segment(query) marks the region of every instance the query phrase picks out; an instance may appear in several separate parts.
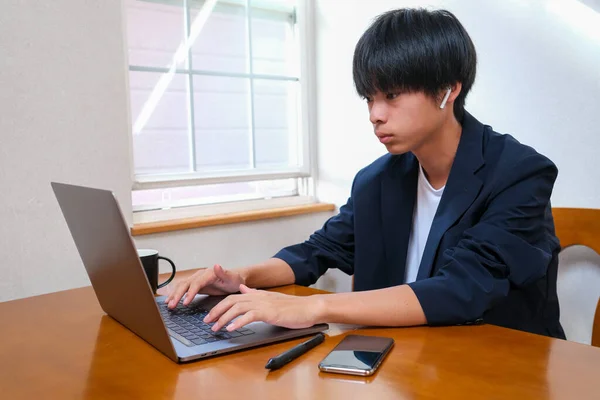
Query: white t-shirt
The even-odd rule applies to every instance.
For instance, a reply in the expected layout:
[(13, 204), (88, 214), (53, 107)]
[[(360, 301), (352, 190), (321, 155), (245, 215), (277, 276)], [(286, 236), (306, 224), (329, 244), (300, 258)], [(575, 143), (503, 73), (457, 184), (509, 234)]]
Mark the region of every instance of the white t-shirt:
[(419, 166), (419, 171), (417, 187), (417, 195), (416, 204), (413, 213), (412, 227), (409, 240), (407, 255), (406, 266), (405, 283), (410, 283), (416, 281), (417, 276), (423, 253), (432, 224), (436, 212), (445, 186), (437, 190), (432, 187), (428, 181), (421, 166)]

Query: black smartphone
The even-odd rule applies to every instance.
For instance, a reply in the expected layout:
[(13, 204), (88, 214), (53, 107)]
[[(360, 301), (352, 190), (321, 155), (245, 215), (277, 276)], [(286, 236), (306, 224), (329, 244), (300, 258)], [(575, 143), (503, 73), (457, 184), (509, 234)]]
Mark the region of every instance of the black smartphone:
[(358, 335), (347, 335), (319, 364), (319, 369), (324, 372), (329, 372), (346, 374), (364, 376), (369, 376), (373, 374), (394, 345), (394, 340), (391, 338), (372, 336)]

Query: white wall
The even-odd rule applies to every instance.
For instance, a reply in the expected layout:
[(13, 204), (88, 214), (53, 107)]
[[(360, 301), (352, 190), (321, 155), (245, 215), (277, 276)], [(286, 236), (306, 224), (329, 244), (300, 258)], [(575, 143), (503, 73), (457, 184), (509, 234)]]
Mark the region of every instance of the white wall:
[[(553, 160), (560, 170), (552, 200), (554, 206), (566, 206), (600, 208), (600, 170), (596, 151), (600, 146), (600, 15), (574, 0), (506, 0), (500, 1), (454, 0), (406, 1), (398, 0), (344, 1), (316, 0), (318, 139), (318, 154), (319, 176), (317, 193), (320, 198), (340, 205), (347, 199), (354, 173), (386, 151), (375, 138), (368, 117), (367, 107), (355, 93), (352, 80), (352, 57), (355, 44), (375, 16), (392, 8), (408, 6), (426, 6), (447, 8), (461, 20), (474, 42), (478, 53), (478, 72), (475, 85), (467, 101), (467, 109), (483, 122), (491, 125), (498, 131), (512, 134), (521, 141), (533, 146)], [(569, 279), (559, 281), (561, 297), (570, 297), (568, 310), (563, 307), (563, 314), (578, 314), (564, 323), (570, 337), (590, 337), (591, 329), (583, 333), (571, 320), (592, 320), (592, 307), (580, 307), (576, 303), (589, 304), (586, 298), (573, 298), (573, 293), (584, 292), (597, 299), (600, 294), (600, 275), (582, 270), (600, 270), (598, 259), (585, 252), (577, 256), (579, 249), (570, 249), (567, 257), (561, 257), (561, 277), (568, 275)], [(348, 286), (348, 278), (339, 281), (339, 288)]]
[[(89, 285), (89, 281), (50, 187), (50, 181), (55, 180), (114, 190), (127, 217), (131, 221), (131, 195), (127, 77), (120, 0), (56, 0), (48, 2), (33, 0), (2, 0), (0, 16), (0, 185), (2, 192), (0, 202), (0, 301)], [(140, 247), (153, 247), (174, 260), (181, 270), (220, 263), (227, 267), (236, 267), (267, 258), (285, 245), (301, 241), (321, 225), (330, 212), (274, 220), (139, 237), (136, 241)]]
[[(172, 258), (177, 268), (182, 270), (203, 267), (209, 267), (215, 264), (220, 264), (226, 268), (237, 268), (263, 261), (272, 256), (283, 247), (306, 240), (311, 233), (320, 228), (327, 219), (334, 214), (328, 212), (318, 213), (247, 223), (218, 226), (192, 230), (149, 235), (134, 237), (137, 248), (149, 248), (158, 250), (161, 255)], [(313, 287), (330, 291), (351, 291), (351, 284), (346, 275), (338, 270), (330, 270), (315, 283)], [(171, 270), (169, 264), (163, 261), (160, 265), (160, 272), (167, 272)]]
[[(159, 250), (160, 254), (170, 258), (175, 262), (178, 268), (187, 269), (202, 267), (209, 267), (217, 263), (226, 268), (235, 268), (263, 261), (272, 256), (283, 247), (292, 244), (305, 240), (310, 233), (321, 227), (325, 220), (331, 213), (319, 213), (246, 223), (217, 226), (191, 230), (148, 235), (134, 237), (137, 248), (150, 248)], [(161, 272), (170, 271), (170, 265), (161, 263)]]
[(0, 182), (2, 190), (0, 201), (0, 301), (84, 285), (88, 282), (50, 186), (52, 180), (110, 188), (115, 191), (125, 210), (130, 216), (129, 149), (124, 60), (119, 0), (58, 0), (49, 2), (30, 0), (3, 0), (0, 13)]

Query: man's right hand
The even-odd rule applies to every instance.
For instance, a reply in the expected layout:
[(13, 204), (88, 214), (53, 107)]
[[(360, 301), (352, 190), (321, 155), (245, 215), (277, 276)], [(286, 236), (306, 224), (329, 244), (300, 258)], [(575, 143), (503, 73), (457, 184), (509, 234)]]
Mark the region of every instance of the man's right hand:
[(194, 299), (195, 294), (221, 295), (225, 295), (238, 292), (241, 284), (245, 284), (245, 281), (239, 272), (225, 270), (219, 265), (215, 265), (214, 267), (199, 271), (183, 281), (177, 284), (175, 288), (165, 300), (169, 308), (175, 308), (178, 303), (185, 294), (185, 298), (182, 304), (187, 305)]

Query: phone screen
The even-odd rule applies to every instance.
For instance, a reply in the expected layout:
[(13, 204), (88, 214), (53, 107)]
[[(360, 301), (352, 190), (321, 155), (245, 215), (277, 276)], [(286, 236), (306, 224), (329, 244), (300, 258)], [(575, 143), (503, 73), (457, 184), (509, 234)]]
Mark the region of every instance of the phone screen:
[(383, 354), (382, 352), (366, 351), (336, 350), (328, 355), (323, 363), (330, 365), (335, 365), (345, 367), (354, 367), (360, 369), (366, 370), (374, 368)]
[(394, 342), (392, 338), (356, 335), (348, 335), (333, 349), (319, 365), (320, 369), (327, 372), (336, 372), (352, 374), (367, 375), (372, 374), (379, 364), (391, 348)]

